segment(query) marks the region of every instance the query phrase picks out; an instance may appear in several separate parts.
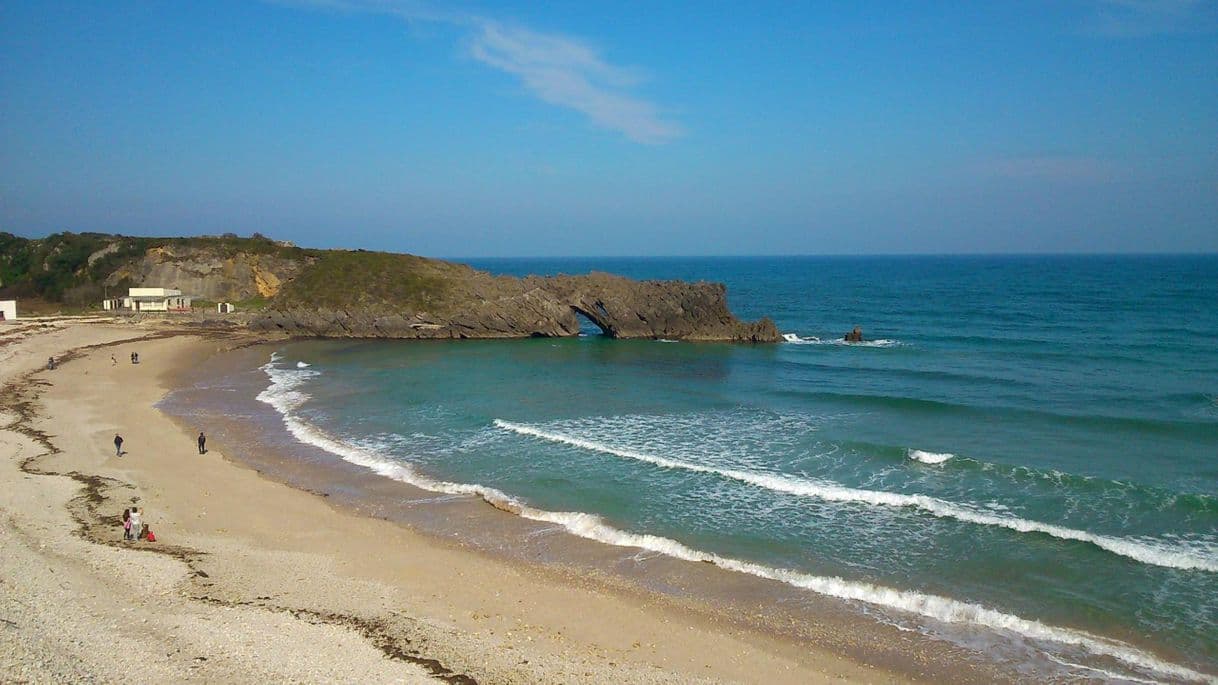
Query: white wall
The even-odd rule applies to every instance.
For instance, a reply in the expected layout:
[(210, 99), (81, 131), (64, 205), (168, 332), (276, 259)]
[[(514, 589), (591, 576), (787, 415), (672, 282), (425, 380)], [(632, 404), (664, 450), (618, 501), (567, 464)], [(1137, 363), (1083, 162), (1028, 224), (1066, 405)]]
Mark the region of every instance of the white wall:
[(180, 290), (175, 289), (159, 288), (130, 288), (128, 295), (130, 297), (144, 296), (161, 297), (176, 296), (182, 294)]
[(17, 319), (16, 300), (6, 300), (4, 301), (0, 301), (0, 312), (3, 312), (5, 322), (6, 321), (12, 321)]

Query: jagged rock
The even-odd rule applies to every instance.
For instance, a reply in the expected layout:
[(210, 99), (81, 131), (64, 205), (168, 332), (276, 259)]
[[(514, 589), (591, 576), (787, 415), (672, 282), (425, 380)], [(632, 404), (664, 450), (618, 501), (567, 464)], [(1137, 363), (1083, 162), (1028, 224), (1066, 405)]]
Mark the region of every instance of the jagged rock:
[[(167, 238), (61, 233), (35, 241), (0, 232), (0, 264), (6, 265), (6, 288), (23, 290), (60, 301), (70, 296), (82, 304), (101, 305), (101, 299), (130, 286), (176, 288), (197, 299), (219, 301), (270, 300), (261, 311), (256, 301), (240, 307), (240, 314), (221, 314), (225, 323), (306, 336), (412, 338), (513, 338), (533, 336), (557, 337), (578, 335), (581, 314), (612, 337), (769, 342), (781, 339), (772, 321), (741, 322), (728, 310), (724, 285), (675, 281), (636, 281), (608, 274), (519, 278), (492, 275), (464, 265), (410, 255), (360, 250), (323, 250), (299, 248), (258, 236), (243, 239), (234, 235)], [(187, 315), (173, 314), (178, 319), (210, 320), (202, 310)]]
[(579, 331), (579, 312), (610, 336), (620, 338), (657, 338), (712, 341), (776, 342), (781, 337), (770, 319), (745, 324), (734, 317), (728, 309), (723, 284), (674, 281), (636, 281), (600, 272), (582, 276), (530, 277), (523, 279), (498, 277), (468, 269), (448, 285), (449, 299), (442, 311), (421, 311), (401, 302), (383, 301), (340, 308), (287, 306), (274, 304), (250, 323), (253, 329), (281, 331), (293, 335), (370, 338), (502, 338), (575, 336)]

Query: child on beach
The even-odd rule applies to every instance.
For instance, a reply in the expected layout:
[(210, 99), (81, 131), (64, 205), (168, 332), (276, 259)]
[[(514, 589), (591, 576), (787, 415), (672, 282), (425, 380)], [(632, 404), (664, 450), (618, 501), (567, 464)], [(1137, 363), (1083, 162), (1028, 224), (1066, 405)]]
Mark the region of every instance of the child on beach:
[(126, 508), (123, 513), (122, 522), (124, 533), (124, 540), (131, 540), (131, 528), (132, 524), (131, 519), (131, 508)]

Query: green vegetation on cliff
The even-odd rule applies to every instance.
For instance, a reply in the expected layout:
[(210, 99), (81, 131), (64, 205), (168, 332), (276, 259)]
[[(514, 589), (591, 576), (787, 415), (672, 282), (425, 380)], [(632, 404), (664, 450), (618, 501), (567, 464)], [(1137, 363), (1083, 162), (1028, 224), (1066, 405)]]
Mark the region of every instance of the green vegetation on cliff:
[[(366, 251), (304, 249), (256, 235), (246, 238), (233, 235), (172, 238), (134, 237), (94, 233), (63, 232), (40, 239), (28, 239), (0, 232), (0, 297), (32, 298), (79, 307), (97, 307), (105, 296), (124, 293), (127, 287), (163, 284), (132, 281), (133, 266), (151, 252), (164, 251), (157, 259), (186, 262), (231, 260), (236, 257), (273, 257), (302, 267), (274, 297), (283, 306), (321, 307), (339, 309), (394, 301), (412, 309), (443, 310), (451, 279), (470, 273), (468, 267), (411, 255)], [(268, 301), (266, 294), (239, 301), (245, 308)]]
[[(265, 254), (301, 260), (320, 251), (307, 250), (276, 242), (256, 234), (252, 237), (244, 238), (229, 234), (223, 236), (174, 238), (136, 237), (96, 233), (56, 233), (41, 239), (29, 239), (0, 231), (0, 298), (34, 298), (77, 306), (97, 306), (106, 293), (105, 281), (117, 270), (140, 259), (153, 248), (204, 249), (218, 257), (229, 257), (239, 254)], [(111, 292), (123, 292), (125, 288), (139, 284), (120, 280)]]
[(741, 322), (730, 313), (723, 284), (674, 281), (637, 281), (608, 274), (519, 278), (493, 275), (459, 264), (404, 254), (363, 251), (304, 249), (256, 235), (178, 238), (127, 237), (94, 233), (60, 233), (35, 241), (0, 232), (0, 296), (24, 298), (23, 311), (58, 311), (100, 308), (103, 298), (119, 296), (132, 286), (178, 288), (198, 301), (202, 312), (215, 311), (214, 302), (236, 302), (241, 317), (251, 329), (321, 337), (454, 338), (505, 338), (567, 336), (579, 334), (578, 311), (594, 321), (606, 334), (614, 337), (771, 342), (781, 338), (771, 321)]
[[(101, 283), (120, 263), (143, 254), (153, 240), (145, 238), (126, 238), (94, 233), (58, 233), (43, 239), (32, 240), (0, 232), (0, 295), (7, 297), (37, 297), (50, 301), (81, 305), (88, 299), (100, 299)], [(97, 255), (90, 263), (90, 256)]]
[(433, 311), (444, 308), (452, 277), (469, 271), (467, 267), (410, 255), (379, 252), (334, 250), (319, 253), (317, 261), (297, 277), (285, 285), (275, 300), (277, 304), (286, 307), (315, 307), (337, 309), (386, 303), (398, 303), (413, 309)]

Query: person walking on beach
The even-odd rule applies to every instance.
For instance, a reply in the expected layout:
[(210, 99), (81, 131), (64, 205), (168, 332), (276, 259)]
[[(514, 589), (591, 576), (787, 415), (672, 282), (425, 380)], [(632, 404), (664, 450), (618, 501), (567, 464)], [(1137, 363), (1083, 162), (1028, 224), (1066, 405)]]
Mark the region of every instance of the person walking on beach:
[(131, 539), (139, 541), (143, 530), (142, 515), (138, 507), (132, 507), (130, 520), (131, 526)]
[(110, 357), (112, 364), (112, 366), (116, 365), (117, 363), (116, 359), (113, 354)]
[(124, 540), (131, 540), (131, 508), (126, 508), (123, 513), (122, 522), (124, 533)]
[(205, 446), (206, 438), (203, 432), (201, 431), (197, 439), (198, 451), (199, 454), (205, 454), (206, 452)]
[(114, 438), (114, 443), (116, 450), (116, 456), (122, 457), (123, 452), (122, 448), (123, 438), (117, 432)]

